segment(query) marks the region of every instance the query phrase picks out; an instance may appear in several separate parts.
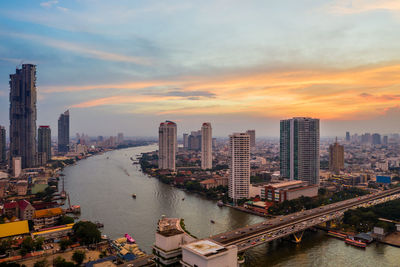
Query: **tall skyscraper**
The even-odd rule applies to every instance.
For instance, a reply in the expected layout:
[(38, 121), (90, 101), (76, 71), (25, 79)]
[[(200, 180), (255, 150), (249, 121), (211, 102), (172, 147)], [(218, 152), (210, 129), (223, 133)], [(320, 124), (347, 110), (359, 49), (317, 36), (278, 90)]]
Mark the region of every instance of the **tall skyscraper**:
[(347, 131), (346, 134), (346, 142), (350, 142), (350, 132)]
[(21, 157), (21, 164), (22, 168), (32, 167), (36, 166), (36, 120), (37, 116), (36, 105), (37, 92), (36, 87), (36, 66), (31, 64), (23, 64), (21, 69), (16, 69), (16, 73), (10, 75), (10, 114), (10, 160), (15, 157)]
[(159, 161), (158, 159), (159, 165), (159, 169), (166, 169), (170, 170), (175, 171), (176, 150), (177, 146), (177, 124), (171, 121), (167, 121), (160, 124), (159, 129)]
[(201, 128), (201, 135), (202, 139), (201, 144), (201, 168), (204, 169), (212, 169), (212, 130), (211, 123), (207, 122), (203, 124)]
[(250, 176), (250, 136), (246, 133), (235, 133), (229, 136), (229, 157), (230, 155), (229, 164), (229, 197), (233, 199), (236, 203), (236, 200), (245, 198), (249, 198)]
[(381, 135), (377, 133), (373, 133), (375, 134), (372, 134), (372, 143), (375, 145), (381, 144)]
[(247, 130), (246, 133), (249, 134), (250, 138), (250, 147), (253, 148), (255, 147), (256, 141), (256, 135), (255, 130)]
[(69, 109), (62, 114), (60, 114), (58, 121), (58, 152), (62, 154), (67, 153), (69, 150), (69, 141), (70, 137), (69, 133)]
[(344, 169), (344, 146), (340, 145), (337, 141), (333, 144), (329, 146), (329, 169), (336, 174), (337, 174), (341, 173), (339, 172)]
[(319, 119), (308, 118), (304, 117), (294, 117), (296, 118), (285, 120), (281, 120), (280, 125), (280, 168), (281, 176), (293, 180), (302, 180), (314, 185), (315, 184), (319, 184), (319, 170), (320, 166), (319, 151), (319, 141), (320, 137), (319, 133)]
[(388, 144), (388, 136), (386, 135), (384, 136), (383, 137), (383, 144), (386, 145)]
[(189, 138), (188, 140), (189, 135), (186, 133), (184, 133), (183, 136), (183, 145), (184, 149), (187, 149), (189, 145)]
[(197, 130), (199, 131), (192, 131), (190, 135), (188, 137), (188, 149), (191, 150), (197, 150), (197, 151), (201, 150), (201, 142), (202, 140), (201, 133), (202, 135), (201, 130)]
[(0, 127), (0, 164), (6, 162), (6, 131), (5, 127), (1, 126)]
[(51, 160), (51, 130), (49, 126), (39, 126), (38, 133), (38, 162), (40, 165), (44, 165), (46, 163), (50, 160)]

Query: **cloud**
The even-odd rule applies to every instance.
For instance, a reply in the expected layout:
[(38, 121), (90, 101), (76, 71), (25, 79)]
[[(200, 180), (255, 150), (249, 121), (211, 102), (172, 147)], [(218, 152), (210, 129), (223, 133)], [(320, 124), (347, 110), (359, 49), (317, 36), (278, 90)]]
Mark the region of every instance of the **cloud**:
[(332, 13), (343, 14), (351, 14), (367, 12), (379, 10), (393, 11), (397, 12), (400, 11), (400, 1), (396, 0), (339, 0), (333, 4), (329, 5), (329, 9)]
[(46, 2), (42, 2), (39, 4), (43, 7), (49, 8), (50, 7), (59, 3), (59, 1), (57, 0), (51, 0)]
[(140, 65), (149, 65), (153, 63), (147, 58), (138, 57), (126, 55), (104, 51), (100, 50), (81, 44), (58, 40), (38, 35), (28, 34), (14, 33), (0, 32), (0, 35), (3, 35), (23, 39), (33, 41), (41, 44), (46, 46), (55, 48), (76, 53), (83, 57), (93, 58), (108, 61), (125, 62), (132, 63)]

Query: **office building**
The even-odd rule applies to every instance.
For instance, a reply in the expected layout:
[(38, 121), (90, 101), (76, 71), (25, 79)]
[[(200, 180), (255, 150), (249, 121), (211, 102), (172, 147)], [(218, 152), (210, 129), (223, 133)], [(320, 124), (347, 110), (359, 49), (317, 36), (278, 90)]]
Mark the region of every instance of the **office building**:
[(202, 140), (201, 133), (202, 135), (201, 130), (197, 130), (199, 131), (192, 131), (190, 135), (188, 137), (188, 149), (190, 150), (194, 150), (198, 151), (201, 150), (201, 142)]
[(5, 127), (1, 126), (0, 127), (0, 164), (5, 163), (6, 161), (6, 131)]
[(329, 167), (330, 171), (336, 174), (337, 174), (341, 173), (339, 172), (344, 169), (344, 146), (339, 144), (336, 139), (336, 142), (333, 144), (329, 146)]
[(175, 166), (177, 142), (177, 124), (171, 121), (167, 121), (160, 124), (159, 129), (159, 161), (158, 159), (159, 165), (159, 169), (166, 169), (170, 170), (175, 171)]
[(51, 161), (51, 130), (49, 126), (39, 126), (38, 133), (38, 162), (41, 166), (42, 165), (46, 164), (50, 159)]
[(230, 135), (229, 146), (229, 186), (229, 197), (235, 201), (239, 199), (245, 198), (249, 198), (250, 174), (250, 136), (246, 133), (235, 133)]
[(255, 130), (247, 130), (246, 133), (249, 134), (250, 138), (250, 146), (251, 148), (255, 148), (256, 140), (256, 135)]
[(350, 140), (350, 132), (347, 131), (346, 134), (346, 142), (350, 142), (351, 138)]
[(16, 69), (16, 73), (10, 75), (10, 110), (9, 114), (10, 118), (10, 160), (15, 157), (21, 157), (22, 168), (35, 167), (36, 165), (36, 120), (37, 116), (36, 103), (37, 94), (36, 87), (36, 66), (31, 64), (23, 64), (21, 69)]
[(281, 120), (280, 125), (280, 172), (282, 177), (292, 180), (300, 180), (308, 182), (310, 185), (319, 184), (319, 169), (320, 165), (319, 152), (319, 141), (320, 137), (319, 132), (319, 119), (316, 119), (304, 117), (296, 117), (296, 118), (285, 120)]
[(381, 143), (381, 135), (377, 133), (373, 133), (375, 134), (372, 134), (372, 144), (376, 145), (380, 145)]
[(62, 114), (60, 114), (58, 121), (58, 151), (60, 154), (64, 154), (68, 152), (69, 150), (69, 141), (70, 137), (69, 122), (70, 115), (69, 114), (69, 109)]
[(207, 122), (208, 123), (203, 123), (201, 130), (201, 135), (202, 139), (201, 144), (201, 168), (204, 169), (212, 169), (212, 130), (211, 123)]
[(383, 143), (384, 145), (388, 145), (388, 136), (386, 135), (384, 136), (383, 137)]
[(188, 149), (188, 145), (189, 143), (188, 136), (190, 136), (186, 133), (184, 133), (183, 136), (183, 147), (184, 149)]

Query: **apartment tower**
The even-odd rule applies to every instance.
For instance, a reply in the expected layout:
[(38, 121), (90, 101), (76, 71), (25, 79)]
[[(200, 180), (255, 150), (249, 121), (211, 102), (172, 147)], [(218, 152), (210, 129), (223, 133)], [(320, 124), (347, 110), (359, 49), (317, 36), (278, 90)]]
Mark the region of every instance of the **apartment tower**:
[(319, 142), (320, 138), (319, 123), (319, 119), (316, 119), (304, 117), (294, 117), (296, 118), (285, 120), (281, 120), (280, 125), (280, 168), (281, 176), (293, 180), (302, 180), (307, 182), (311, 185), (319, 184), (319, 170), (320, 166), (319, 151)]
[(62, 114), (60, 114), (58, 121), (58, 151), (60, 154), (64, 154), (68, 152), (69, 150), (69, 141), (70, 137), (69, 126), (69, 120), (70, 116), (69, 113), (69, 109)]
[(51, 160), (51, 130), (49, 126), (39, 126), (38, 131), (38, 162), (40, 165), (44, 165), (46, 163), (50, 160)]
[(341, 173), (339, 172), (344, 169), (344, 146), (339, 144), (336, 139), (335, 143), (329, 146), (329, 167), (330, 171), (336, 174), (337, 174)]
[(246, 133), (249, 134), (250, 138), (250, 146), (251, 148), (255, 148), (256, 142), (256, 135), (255, 130), (247, 130)]
[(229, 157), (230, 155), (229, 164), (229, 197), (233, 199), (236, 202), (238, 199), (249, 198), (250, 176), (250, 138), (249, 134), (245, 133), (234, 133), (229, 136)]
[(201, 128), (201, 139), (202, 137), (201, 146), (201, 168), (204, 169), (212, 169), (212, 130), (211, 123), (207, 122), (203, 124)]
[(10, 110), (9, 114), (10, 118), (10, 160), (15, 157), (21, 157), (21, 164), (22, 168), (36, 167), (36, 121), (37, 117), (36, 102), (37, 97), (36, 80), (36, 66), (31, 64), (23, 64), (21, 69), (16, 69), (16, 73), (10, 75)]
[(1, 126), (0, 127), (0, 164), (2, 164), (6, 163), (6, 131), (5, 127)]
[(159, 169), (165, 169), (175, 171), (175, 162), (177, 143), (177, 124), (171, 121), (167, 121), (160, 124), (159, 129), (159, 160), (158, 158)]

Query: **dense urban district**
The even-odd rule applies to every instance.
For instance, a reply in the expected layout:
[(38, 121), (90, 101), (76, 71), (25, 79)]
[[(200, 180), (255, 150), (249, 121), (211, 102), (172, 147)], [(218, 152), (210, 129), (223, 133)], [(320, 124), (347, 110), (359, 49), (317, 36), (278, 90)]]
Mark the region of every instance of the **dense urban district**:
[(373, 242), (377, 242), (400, 247), (400, 137), (398, 133), (349, 134), (335, 138), (320, 138), (320, 119), (302, 117), (280, 120), (280, 138), (256, 138), (256, 129), (233, 133), (225, 138), (213, 138), (211, 122), (205, 122), (196, 130), (177, 136), (178, 125), (172, 121), (161, 122), (158, 130), (158, 150), (136, 157), (129, 155), (132, 164), (137, 164), (146, 175), (157, 178), (161, 182), (214, 201), (216, 205), (249, 213), (266, 218), (263, 223), (248, 226), (201, 240), (190, 234), (182, 218), (170, 218), (163, 216), (154, 227), (155, 240), (152, 253), (148, 254), (141, 249), (131, 235), (127, 234), (114, 240), (101, 233), (102, 223), (79, 220), (81, 206), (70, 198), (64, 187), (64, 168), (86, 158), (112, 150), (157, 143), (155, 139), (126, 138), (122, 132), (110, 137), (91, 137), (82, 133), (70, 138), (70, 112), (66, 111), (60, 114), (58, 121), (57, 138), (53, 138), (51, 128), (46, 125), (36, 127), (36, 65), (24, 64), (10, 78), (10, 122), (8, 139), (5, 126), (0, 127), (0, 266), (199, 266), (237, 266), (244, 263), (247, 249), (279, 239), (300, 243), (305, 231), (326, 231), (327, 235), (340, 239), (347, 244), (363, 249)]

